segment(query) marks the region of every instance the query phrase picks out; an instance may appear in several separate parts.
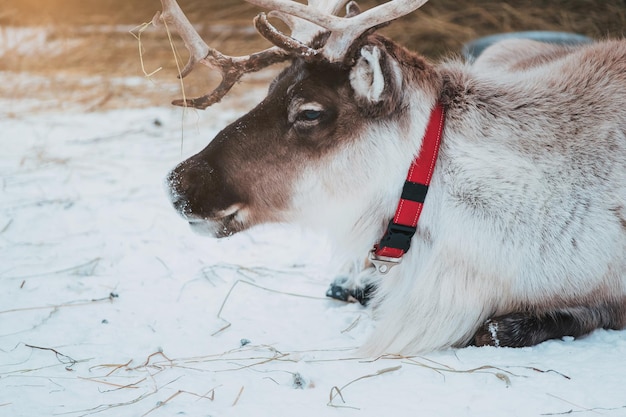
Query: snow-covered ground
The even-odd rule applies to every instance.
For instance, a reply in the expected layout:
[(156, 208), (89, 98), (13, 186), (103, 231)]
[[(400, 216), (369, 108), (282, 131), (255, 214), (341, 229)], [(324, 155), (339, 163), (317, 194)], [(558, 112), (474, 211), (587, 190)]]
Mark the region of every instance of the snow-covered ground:
[(199, 150), (241, 110), (229, 109), (227, 103), (200, 113), (168, 107), (110, 111), (101, 113), (51, 112), (0, 118), (0, 416), (9, 416), (229, 416), (497, 416), (588, 415), (626, 416), (626, 331), (599, 331), (578, 340), (554, 340), (532, 348), (509, 349), (485, 347), (448, 350), (419, 357), (358, 358), (355, 351), (373, 324), (369, 310), (323, 297), (333, 272), (328, 246), (321, 237), (284, 226), (266, 226), (220, 241), (194, 235), (169, 205), (162, 180), (175, 163)]

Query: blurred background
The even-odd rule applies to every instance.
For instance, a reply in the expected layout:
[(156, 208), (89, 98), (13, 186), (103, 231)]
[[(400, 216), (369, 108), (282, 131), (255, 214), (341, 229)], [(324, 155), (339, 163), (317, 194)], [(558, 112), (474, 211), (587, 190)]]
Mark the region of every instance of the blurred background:
[[(165, 105), (180, 95), (180, 86), (176, 78), (176, 63), (165, 31), (145, 25), (161, 7), (159, 0), (0, 0), (0, 77), (0, 96), (3, 100), (18, 99), (30, 103), (29, 109), (74, 109), (95, 110), (127, 106)], [(432, 0), (417, 11), (386, 28), (383, 32), (407, 46), (433, 59), (459, 52), (464, 43), (481, 36), (497, 33), (525, 30), (547, 30), (577, 32), (594, 38), (621, 37), (626, 30), (626, 0), (527, 0), (505, 1), (483, 0)], [(181, 6), (208, 44), (228, 54), (242, 55), (268, 46), (254, 30), (250, 21), (260, 10), (242, 0), (178, 0)], [(198, 69), (184, 85), (188, 95), (201, 94), (219, 81), (217, 75)], [(186, 63), (187, 53), (176, 37), (174, 44), (180, 55), (181, 64)], [(265, 82), (273, 73), (248, 77), (246, 83)], [(9, 116), (20, 110), (6, 105), (1, 116)], [(364, 9), (383, 1), (364, 0), (359, 2)], [(145, 73), (151, 74), (147, 83)]]

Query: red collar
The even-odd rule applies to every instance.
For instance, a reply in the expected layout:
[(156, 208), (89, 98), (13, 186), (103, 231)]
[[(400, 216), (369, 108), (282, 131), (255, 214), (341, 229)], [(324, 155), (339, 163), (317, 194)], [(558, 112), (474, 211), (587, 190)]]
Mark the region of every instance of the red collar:
[(408, 172), (399, 203), (394, 216), (381, 240), (370, 253), (370, 260), (381, 274), (386, 274), (392, 266), (399, 264), (402, 257), (409, 249), (411, 240), (416, 230), (435, 165), (443, 131), (445, 116), (443, 108), (438, 102), (431, 113), (419, 153), (413, 161)]

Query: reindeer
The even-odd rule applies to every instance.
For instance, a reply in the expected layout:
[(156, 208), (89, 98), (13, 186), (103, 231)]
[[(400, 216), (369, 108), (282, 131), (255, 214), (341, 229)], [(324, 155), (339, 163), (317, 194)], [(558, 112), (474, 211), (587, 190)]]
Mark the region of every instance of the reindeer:
[[(256, 17), (254, 26), (275, 46), (243, 58), (226, 56), (204, 44), (174, 0), (162, 0), (164, 13), (155, 15), (154, 23), (165, 21), (183, 37), (191, 56), (182, 76), (198, 62), (223, 71), (223, 81), (215, 91), (197, 99), (179, 100), (175, 104), (204, 108), (220, 100), (243, 74), (286, 60), (289, 64), (271, 84), (266, 98), (248, 113), (221, 131), (204, 150), (179, 164), (167, 178), (173, 205), (194, 229), (216, 237), (226, 237), (261, 223), (285, 221), (326, 232), (347, 264), (364, 264), (334, 286), (338, 296), (362, 294), (364, 286), (370, 289), (377, 324), (364, 349), (367, 354), (395, 353), (412, 354), (471, 344), (516, 347), (534, 345), (552, 338), (584, 335), (597, 328), (620, 329), (626, 327), (626, 40), (607, 40), (577, 47), (549, 45), (527, 40), (514, 40), (494, 45), (473, 63), (452, 58), (436, 64), (376, 33), (377, 28), (420, 7), (426, 0), (392, 0), (362, 12), (354, 2), (310, 0), (308, 5), (286, 0), (247, 0), (272, 12)], [(291, 30), (291, 37), (277, 30), (267, 18), (282, 19)]]

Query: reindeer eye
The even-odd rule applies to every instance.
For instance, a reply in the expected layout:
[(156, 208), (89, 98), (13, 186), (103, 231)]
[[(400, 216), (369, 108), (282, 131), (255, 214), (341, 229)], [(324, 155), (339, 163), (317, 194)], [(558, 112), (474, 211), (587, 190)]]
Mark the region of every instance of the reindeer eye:
[(314, 110), (308, 109), (310, 110), (305, 110), (300, 113), (299, 118), (300, 120), (307, 121), (314, 121), (320, 118), (322, 114), (322, 111), (318, 110)]
[(300, 97), (297, 97), (292, 99), (291, 103), (289, 105), (287, 117), (290, 124), (292, 124), (295, 129), (303, 132), (319, 127), (323, 122), (327, 122), (333, 114), (332, 110), (315, 101), (306, 100)]

